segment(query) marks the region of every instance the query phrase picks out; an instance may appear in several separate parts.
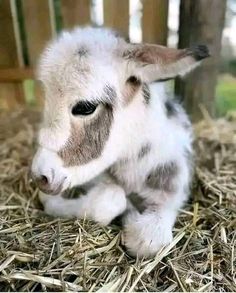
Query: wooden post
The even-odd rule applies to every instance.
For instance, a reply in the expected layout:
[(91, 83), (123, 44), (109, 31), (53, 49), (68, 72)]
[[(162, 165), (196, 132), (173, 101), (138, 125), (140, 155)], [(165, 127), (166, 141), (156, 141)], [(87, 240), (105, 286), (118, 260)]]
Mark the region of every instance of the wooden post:
[(129, 36), (129, 0), (118, 0), (120, 1), (114, 0), (104, 0), (104, 25), (106, 26), (114, 29), (121, 33), (123, 37), (128, 38)]
[(61, 7), (63, 23), (65, 28), (72, 28), (78, 25), (88, 25), (90, 22), (90, 0), (61, 0)]
[[(24, 20), (24, 25), (26, 34), (26, 38), (29, 60), (30, 65), (33, 67), (37, 64), (39, 56), (46, 44), (52, 37), (55, 33), (55, 26), (54, 13), (53, 9), (52, 0), (23, 0), (22, 4)], [(42, 105), (43, 101), (42, 96), (43, 96), (42, 89), (36, 81), (35, 85), (35, 89), (36, 103)]]
[[(15, 2), (7, 0), (1, 0), (0, 3), (0, 68), (17, 67), (23, 67), (21, 45), (19, 41), (19, 37), (17, 27), (17, 23), (15, 11)], [(21, 82), (15, 83), (10, 83), (0, 83), (0, 107), (9, 108), (16, 108), (20, 104), (24, 103), (24, 95), (23, 86)]]
[(168, 0), (144, 0), (143, 3), (143, 9), (142, 26), (143, 42), (150, 43), (154, 43), (158, 44), (165, 45), (167, 44), (168, 26)]
[(176, 94), (183, 99), (188, 112), (191, 114), (193, 121), (196, 121), (202, 118), (202, 114), (198, 105), (203, 105), (209, 113), (213, 116), (215, 115), (215, 90), (217, 79), (218, 68), (220, 57), (222, 32), (224, 24), (226, 5), (226, 0), (199, 0), (195, 1), (189, 0), (181, 0), (180, 9), (179, 43), (179, 48), (188, 47), (197, 44), (205, 44), (210, 48), (211, 57), (204, 61), (202, 65), (193, 72), (183, 81), (177, 80), (176, 85)]
[(27, 46), (29, 57), (30, 65), (34, 66), (37, 64), (38, 58), (40, 54), (44, 48), (46, 44), (52, 37), (55, 33), (55, 28), (53, 24), (54, 21), (50, 5), (51, 5), (50, 0), (42, 0), (38, 1), (32, 0), (22, 0), (25, 29), (26, 35)]

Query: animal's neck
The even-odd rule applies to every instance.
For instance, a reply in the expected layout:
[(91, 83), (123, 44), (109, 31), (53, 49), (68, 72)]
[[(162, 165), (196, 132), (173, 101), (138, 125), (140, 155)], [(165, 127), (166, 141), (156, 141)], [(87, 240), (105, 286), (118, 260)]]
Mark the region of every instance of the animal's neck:
[(149, 100), (145, 100), (144, 91), (141, 87), (136, 95), (130, 103), (116, 115), (111, 140), (112, 143), (111, 148), (117, 150), (116, 154), (118, 154), (117, 161), (135, 157), (147, 144), (153, 144), (155, 148), (157, 143), (155, 138), (160, 136), (157, 134), (164, 123), (163, 112), (162, 97), (159, 97), (158, 92), (161, 91), (160, 87), (155, 85), (151, 85), (145, 90), (150, 91)]
[[(167, 98), (167, 94), (165, 90), (165, 85), (162, 83), (153, 83), (148, 85), (144, 84), (142, 88), (138, 93), (136, 98), (130, 106), (129, 126), (130, 135), (126, 137), (131, 141), (132, 141), (132, 145), (130, 147), (135, 153), (139, 152), (141, 148), (148, 144), (158, 144), (159, 133), (161, 133), (163, 139), (163, 130), (168, 131), (167, 127), (165, 110), (164, 105)], [(147, 93), (148, 95), (148, 100), (147, 97)]]

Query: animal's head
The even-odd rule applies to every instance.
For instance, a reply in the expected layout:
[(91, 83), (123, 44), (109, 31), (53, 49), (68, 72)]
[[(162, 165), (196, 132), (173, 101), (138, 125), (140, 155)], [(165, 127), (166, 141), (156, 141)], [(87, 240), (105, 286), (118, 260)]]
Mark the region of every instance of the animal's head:
[(48, 46), (43, 53), (39, 62), (38, 75), (43, 84), (45, 92), (45, 104), (43, 120), (38, 138), (38, 150), (34, 158), (32, 166), (32, 173), (42, 190), (49, 193), (56, 194), (65, 189), (77, 184), (82, 184), (94, 177), (110, 166), (125, 153), (125, 149), (129, 148), (130, 137), (137, 124), (137, 119), (144, 119), (145, 108), (149, 107), (147, 97), (148, 93), (146, 84), (155, 80), (172, 78), (185, 73), (197, 65), (200, 60), (208, 56), (208, 49), (204, 46), (198, 46), (193, 48), (180, 50), (168, 48), (156, 45), (144, 44), (130, 44), (110, 30), (95, 28), (75, 29), (71, 32), (65, 32)]

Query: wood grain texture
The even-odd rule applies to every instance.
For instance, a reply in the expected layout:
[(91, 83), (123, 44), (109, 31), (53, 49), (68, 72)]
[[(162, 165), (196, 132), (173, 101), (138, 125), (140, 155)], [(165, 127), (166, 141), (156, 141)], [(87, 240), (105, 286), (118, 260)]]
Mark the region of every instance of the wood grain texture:
[(166, 45), (167, 43), (168, 27), (168, 0), (143, 0), (143, 7), (142, 28), (143, 42), (160, 44), (162, 45)]
[(129, 0), (118, 0), (120, 1), (114, 0), (104, 0), (104, 25), (114, 29), (118, 31), (120, 33), (126, 38), (130, 37), (129, 36)]
[[(22, 66), (21, 61), (21, 48), (17, 48), (16, 33), (14, 25), (16, 15), (13, 12), (13, 5), (15, 5), (14, 1), (5, 0), (1, 0), (0, 3), (0, 68), (17, 67)], [(0, 107), (12, 108), (16, 108), (20, 104), (24, 103), (24, 96), (23, 87), (21, 83), (0, 83), (0, 101), (1, 99)]]
[(204, 44), (208, 46), (210, 51), (211, 57), (203, 61), (202, 65), (193, 72), (183, 81), (178, 80), (176, 84), (176, 94), (183, 99), (188, 112), (191, 114), (193, 120), (196, 121), (202, 118), (202, 114), (200, 110), (200, 104), (209, 112), (211, 116), (215, 116), (215, 90), (220, 59), (221, 45), (221, 40), (224, 23), (226, 7), (226, 0), (200, 0), (196, 1), (186, 0), (181, 0), (180, 9), (179, 47), (180, 48), (189, 47), (198, 44)]
[(53, 16), (50, 9), (50, 0), (42, 0), (38, 1), (32, 0), (22, 0), (22, 4), (24, 19), (24, 24), (26, 35), (26, 39), (30, 65), (34, 66), (37, 62), (39, 56), (46, 44), (52, 37), (55, 33), (53, 24)]
[[(28, 54), (30, 66), (35, 67), (38, 61), (39, 56), (43, 50), (47, 43), (55, 34), (55, 22), (52, 1), (50, 0), (23, 0), (22, 3), (23, 12), (24, 20), (24, 25), (26, 34), (26, 38)], [(36, 82), (35, 87), (35, 93), (36, 103), (40, 105), (42, 104), (43, 94), (41, 89)]]
[(90, 0), (61, 0), (61, 8), (63, 23), (65, 28), (72, 28), (79, 25), (88, 25), (90, 22)]

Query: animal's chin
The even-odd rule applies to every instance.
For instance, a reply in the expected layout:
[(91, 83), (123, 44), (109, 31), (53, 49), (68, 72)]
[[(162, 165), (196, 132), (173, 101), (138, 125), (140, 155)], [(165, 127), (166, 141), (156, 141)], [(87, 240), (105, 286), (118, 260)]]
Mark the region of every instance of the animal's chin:
[(40, 190), (44, 193), (50, 195), (54, 195), (52, 196), (61, 194), (63, 191), (64, 191), (61, 185), (57, 186), (58, 187), (51, 189), (53, 188), (49, 189), (43, 188), (41, 186)]
[(68, 188), (61, 193), (61, 196), (65, 198), (77, 198), (82, 195), (85, 195), (87, 192), (84, 186), (75, 186), (71, 188)]

